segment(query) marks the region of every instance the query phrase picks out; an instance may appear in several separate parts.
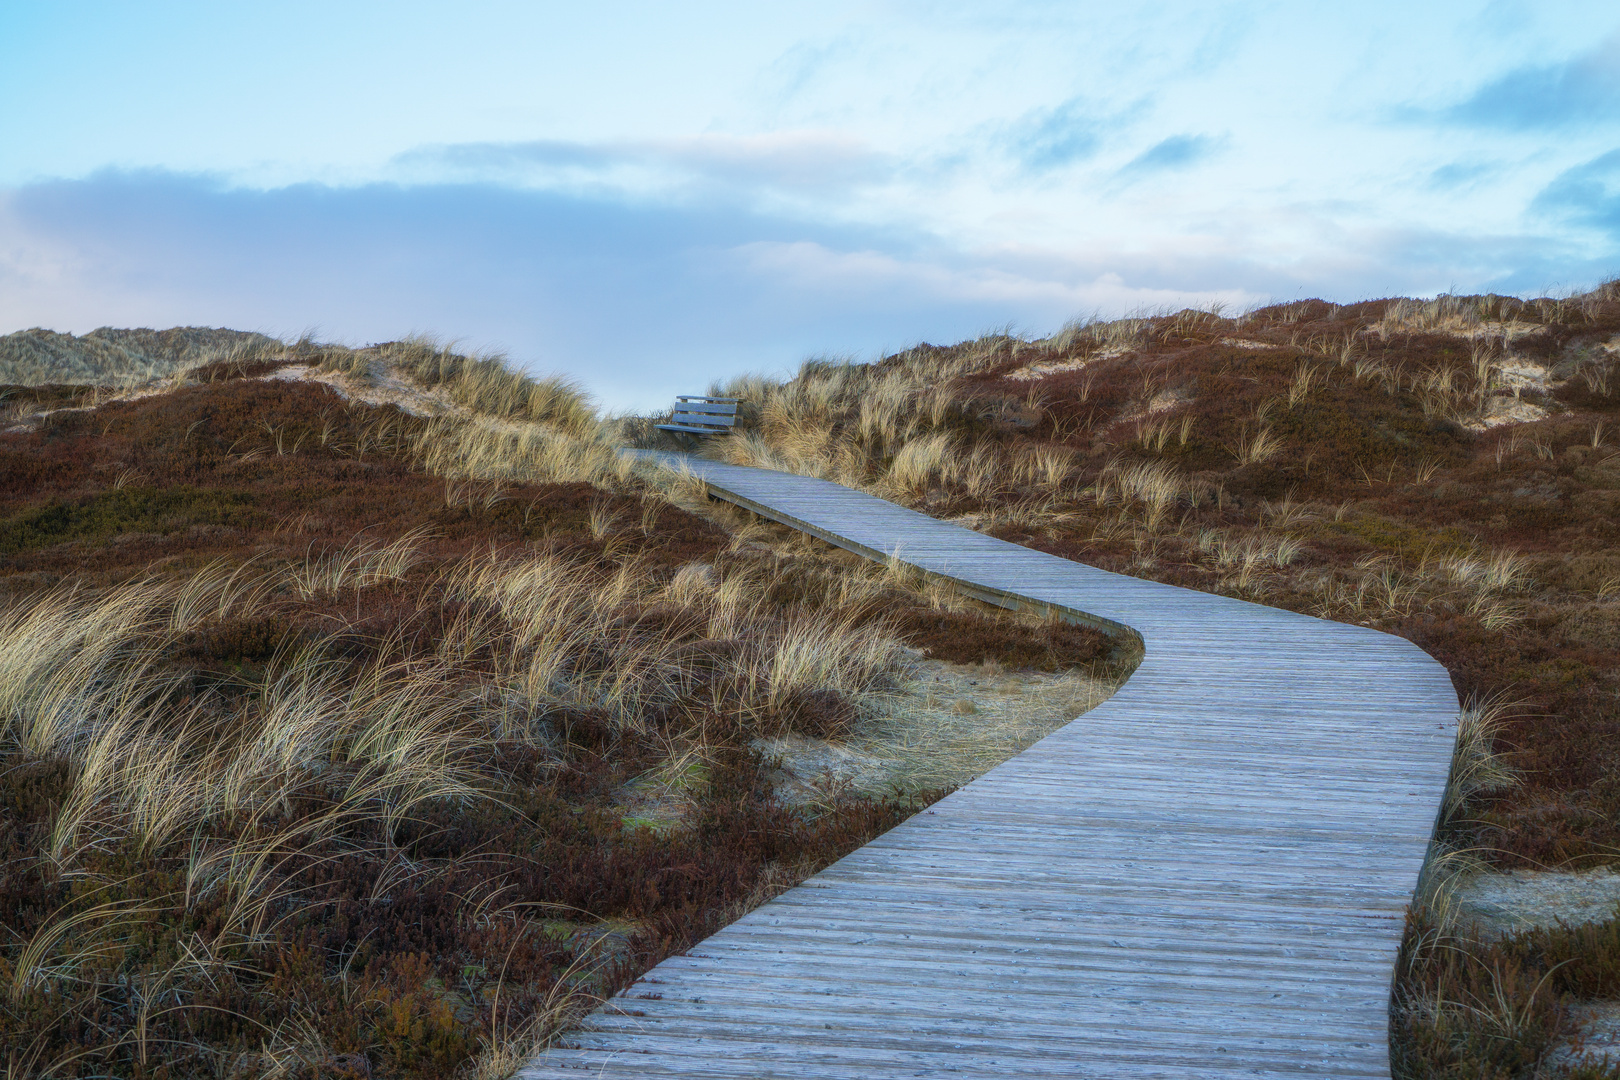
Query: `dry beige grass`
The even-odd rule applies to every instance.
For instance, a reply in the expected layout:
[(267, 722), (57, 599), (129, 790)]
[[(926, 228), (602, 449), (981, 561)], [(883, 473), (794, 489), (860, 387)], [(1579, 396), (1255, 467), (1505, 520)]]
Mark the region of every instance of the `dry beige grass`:
[[(275, 902), (297, 886), (273, 872), (294, 853), (364, 822), (384, 841), (423, 804), (486, 798), (491, 740), (525, 740), (545, 750), (557, 736), (542, 720), (564, 709), (606, 714), (614, 724), (640, 727), (655, 707), (674, 705), (693, 691), (692, 660), (683, 644), (693, 629), (740, 647), (708, 658), (724, 670), (710, 686), (766, 732), (790, 722), (809, 691), (837, 693), (863, 711), (891, 695), (904, 659), (882, 626), (827, 608), (783, 615), (764, 599), (757, 568), (731, 575), (695, 564), (665, 581), (631, 560), (609, 576), (549, 555), (470, 559), (445, 571), (444, 589), (466, 605), (434, 657), (372, 664), (357, 673), (313, 643), (273, 662), (241, 706), (183, 693), (187, 674), (168, 659), (183, 634), (226, 611), (252, 615), (275, 589), (293, 594), (372, 587), (402, 574), (414, 557), (414, 537), (380, 549), (355, 545), (337, 557), (294, 566), (272, 578), (210, 567), (179, 585), (141, 582), (101, 592), (66, 588), (0, 611), (0, 738), (10, 753), (67, 764), (74, 777), (45, 844), (62, 873), (72, 873), (81, 853), (131, 839), (153, 857), (191, 847), (177, 912), (213, 893), (234, 897), (227, 934), (252, 941)], [(43, 927), (10, 968), (14, 989), (70, 977), (92, 949), (116, 948), (130, 920), (155, 914), (111, 905), (83, 910)], [(707, 753), (701, 731), (671, 737), (667, 772), (685, 773)], [(662, 631), (638, 632), (624, 612), (653, 609), (680, 612)], [(322, 809), (294, 815), (293, 803), (313, 796)]]
[[(1168, 374), (1143, 362), (1130, 404), (1110, 418), (1079, 415), (1052, 424), (1037, 385), (1027, 394), (979, 395), (964, 378), (1022, 363), (1022, 373), (1064, 372), (1082, 405), (1093, 392), (1092, 374), (1108, 359), (1138, 357), (1205, 338), (1247, 348), (1256, 360), (1275, 350), (1294, 349), (1258, 407), (1244, 407), (1242, 428), (1206, 438), (1229, 454), (1221, 464), (1255, 471), (1282, 458), (1289, 425), (1337, 394), (1356, 393), (1420, 410), (1425, 421), (1476, 430), (1537, 415), (1517, 402), (1561, 381), (1607, 397), (1616, 385), (1615, 349), (1600, 345), (1543, 365), (1514, 351), (1546, 319), (1579, 320), (1590, 297), (1527, 304), (1510, 298), (1441, 298), (1390, 304), (1377, 322), (1323, 329), (1322, 304), (1293, 304), (1264, 316), (1269, 340), (1249, 340), (1250, 322), (1198, 311), (1077, 325), (1039, 344), (998, 335), (951, 350), (913, 350), (878, 366), (812, 363), (787, 383), (747, 378), (716, 389), (749, 402), (742, 431), (711, 449), (730, 460), (822, 476), (913, 505), (934, 506), (966, 499), (977, 527), (1018, 530), (1020, 540), (1084, 537), (1130, 553), (1130, 572), (1198, 570), (1201, 585), (1357, 621), (1441, 620), (1463, 612), (1491, 631), (1522, 619), (1527, 565), (1521, 557), (1448, 534), (1391, 544), (1355, 562), (1316, 559), (1350, 534), (1373, 536), (1379, 523), (1355, 490), (1333, 492), (1330, 504), (1298, 503), (1272, 487), (1258, 506), (1252, 487), (1233, 511), (1200, 524), (1199, 511), (1235, 506), (1214, 470), (1193, 474), (1178, 451), (1221, 420), (1204, 413), (1196, 423)], [(419, 443), (429, 467), (485, 484), (532, 476), (585, 478), (605, 485), (636, 485), (635, 475), (590, 448), (602, 441), (560, 420), (526, 434), (508, 425), (523, 411), (495, 390), (464, 397), (480, 404), (476, 424), (445, 425)], [(891, 743), (807, 745), (804, 739), (775, 742), (786, 757), (828, 761), (826, 784), (913, 774), (879, 764), (904, 758), (914, 744), (921, 779), (939, 762), (978, 756), (998, 699), (991, 693), (937, 694), (908, 735), (901, 719), (915, 698), (891, 689), (870, 692), (865, 724), (898, 724)], [(1489, 733), (1467, 716), (1447, 817), (1502, 780), (1488, 758)], [(700, 745), (672, 741), (666, 761), (639, 781), (652, 802), (676, 803), (704, 776)], [(1446, 482), (1438, 457), (1362, 468), (1365, 491)], [(811, 671), (804, 685), (838, 674), (801, 658), (826, 652), (810, 634), (747, 678), (789, 681), (790, 671)], [(711, 569), (694, 565), (666, 584), (673, 602), (704, 606), (731, 584)], [(1104, 450), (1084, 457), (1062, 447), (983, 437), (987, 427), (1014, 434), (1044, 422), (1055, 444), (1071, 434), (1102, 433)], [(1383, 348), (1418, 332), (1463, 341), (1468, 364)], [(1517, 455), (1552, 467), (1560, 446), (1516, 435), (1497, 444), (1497, 465)], [(580, 682), (562, 691), (631, 702), (646, 686), (631, 678), (626, 685)], [(768, 540), (754, 527), (735, 528), (738, 551)], [(702, 485), (682, 480), (666, 497), (700, 501)], [(605, 537), (634, 526), (604, 516), (591, 530)], [(761, 717), (781, 706), (767, 693), (756, 693)], [(415, 362), (429, 369), (436, 347), (422, 346)], [(1429, 1005), (1437, 1017), (1456, 1004), (1437, 997)], [(1500, 1017), (1505, 1032), (1519, 1021), (1509, 1008)], [(1591, 447), (1604, 446), (1604, 430), (1593, 427)], [(856, 574), (847, 588), (857, 599), (864, 587)], [(1605, 583), (1596, 593), (1600, 605), (1614, 590)]]
[(631, 478), (645, 471), (597, 432), (576, 435), (539, 422), (492, 421), (480, 416), (468, 419), (444, 418), (427, 421), (412, 437), (412, 449), (425, 469), (453, 480), (542, 483), (581, 482), (608, 489), (622, 489), (630, 485)]
[[(70, 873), (80, 853), (130, 837), (154, 855), (192, 845), (176, 913), (207, 896), (233, 897), (227, 937), (250, 943), (296, 883), (276, 877), (291, 854), (368, 821), (386, 838), (423, 803), (486, 798), (485, 749), (492, 739), (521, 739), (545, 748), (555, 736), (535, 720), (562, 711), (595, 710), (627, 726), (691, 694), (690, 663), (677, 632), (628, 633), (623, 611), (674, 608), (707, 639), (740, 643), (708, 690), (738, 699), (764, 732), (779, 730), (808, 693), (832, 691), (857, 705), (859, 722), (844, 740), (848, 754), (883, 762), (881, 791), (961, 784), (1102, 699), (1108, 689), (1081, 676), (1013, 676), (988, 670), (920, 676), (929, 665), (910, 660), (862, 610), (907, 576), (896, 567), (824, 570), (816, 603), (786, 618), (764, 599), (770, 567), (762, 563), (725, 573), (699, 563), (661, 579), (631, 560), (609, 575), (547, 555), (470, 559), (444, 572), (446, 592), (469, 606), (432, 659), (372, 665), (357, 676), (313, 646), (283, 657), (264, 674), (246, 712), (220, 713), (207, 699), (186, 701), (177, 692), (183, 677), (160, 662), (177, 637), (225, 612), (252, 614), (277, 589), (300, 595), (370, 588), (402, 576), (417, 557), (415, 536), (384, 547), (355, 543), (342, 552), (268, 575), (211, 566), (178, 586), (141, 583), (101, 593), (67, 590), (0, 613), (0, 735), (15, 752), (70, 763), (76, 777), (48, 841), (57, 864)], [(66, 978), (95, 950), (118, 948), (133, 922), (162, 912), (113, 903), (82, 909), (42, 928), (11, 969), (15, 990)], [(486, 1044), (479, 1069), (492, 1076), (529, 1054), (592, 1001), (583, 982), (522, 1028), (498, 1034)], [(638, 781), (666, 806), (705, 782), (708, 750), (700, 730), (668, 737), (666, 762)], [(325, 808), (314, 815), (287, 817), (292, 801), (321, 792)], [(267, 1060), (299, 1060), (295, 1042), (267, 1046)], [(469, 662), (480, 650), (493, 653), (493, 664)], [(972, 711), (952, 710), (949, 703), (972, 700)], [(238, 837), (198, 844), (208, 833)]]
[[(1130, 446), (1139, 456), (1116, 452), (1100, 465), (1055, 442), (1067, 432), (1056, 424), (1048, 437), (1022, 441), (965, 434), (993, 408), (1010, 409), (1010, 401), (987, 402), (965, 379), (1028, 351), (1041, 358), (1059, 352), (1068, 368), (1191, 335), (1228, 333), (1212, 312), (1077, 324), (1040, 343), (995, 336), (946, 350), (912, 350), (873, 366), (813, 362), (785, 384), (749, 377), (715, 388), (750, 403), (738, 436), (716, 442), (711, 452), (729, 461), (826, 478), (926, 510), (960, 499), (981, 507), (956, 519), (972, 528), (1049, 537), (1088, 535), (1091, 543), (1129, 544), (1138, 552), (1131, 572), (1151, 573), (1168, 559), (1213, 570), (1218, 590), (1259, 598), (1285, 590), (1312, 595), (1316, 614), (1354, 620), (1409, 617), (1418, 612), (1466, 612), (1496, 629), (1522, 618), (1523, 561), (1513, 554), (1450, 546), (1347, 569), (1316, 571), (1296, 568), (1297, 557), (1314, 541), (1330, 542), (1345, 509), (1295, 509), (1288, 518), (1210, 530), (1191, 523), (1201, 507), (1226, 508), (1222, 487), (1183, 476), (1169, 459), (1141, 460), (1187, 443), (1197, 423), (1191, 413), (1145, 411), (1131, 421)], [(1299, 343), (1310, 351), (1298, 364), (1285, 394), (1264, 400), (1226, 448), (1239, 467), (1258, 467), (1277, 460), (1285, 445), (1275, 426), (1280, 410), (1301, 408), (1333, 378), (1350, 378), (1383, 394), (1413, 394), (1426, 415), (1476, 427), (1494, 422), (1506, 344), (1514, 334), (1490, 336), (1480, 329), (1510, 317), (1524, 301), (1444, 298), (1429, 303), (1392, 305), (1383, 321), (1355, 332)], [(1439, 327), (1475, 329), (1469, 370), (1433, 367), (1410, 370), (1367, 353), (1367, 339)], [(1607, 351), (1584, 360), (1564, 377), (1602, 379), (1615, 357)], [(1138, 402), (1159, 401), (1163, 384), (1144, 367)], [(1414, 465), (1416, 483), (1432, 483), (1441, 463), (1432, 457)], [(1019, 406), (1036, 418), (1044, 407), (1033, 391)], [(1394, 477), (1362, 470), (1368, 487), (1388, 485)], [(1519, 443), (1511, 438), (1499, 446), (1498, 455), (1514, 453)]]
[(355, 537), (341, 551), (309, 560), (293, 569), (289, 576), (294, 592), (306, 599), (351, 588), (365, 588), (385, 581), (402, 579), (421, 559), (419, 547), (427, 534), (419, 529), (385, 545), (375, 543), (362, 536)]
[(544, 424), (575, 435), (591, 434), (598, 426), (597, 416), (582, 388), (576, 382), (559, 376), (534, 377), (513, 369), (503, 354), (466, 355), (430, 336), (417, 335), (362, 351), (303, 342), (292, 354), (313, 354), (325, 370), (342, 372), (361, 378), (372, 377), (372, 364), (378, 360), (423, 387), (444, 389), (452, 402), (472, 414), (499, 420), (518, 420)]
[(174, 378), (177, 374), (213, 363), (243, 363), (283, 354), (287, 348), (284, 342), (258, 334), (196, 327), (176, 328), (167, 331), (100, 329), (81, 336), (34, 329), (0, 336), (0, 382), (14, 385), (73, 384), (126, 388)]
[[(13, 762), (62, 770), (65, 795), (54, 807), (39, 852), (64, 879), (84, 874), (94, 856), (116, 850), (173, 871), (173, 891), (135, 903), (93, 898), (58, 913), (7, 955), (13, 999), (70, 988), (94, 958), (124, 949), (143, 921), (172, 924), (207, 905), (226, 912), (191, 975), (224, 978), (244, 952), (268, 942), (332, 847), (423, 875), (397, 852), (425, 816), (494, 799), (509, 780), (491, 747), (518, 744), (540, 770), (560, 768), (575, 717), (647, 744), (653, 765), (623, 787), (623, 817), (668, 809), (659, 826), (687, 830), (718, 765), (719, 723), (737, 723), (761, 739), (819, 724), (852, 754), (885, 753), (889, 782), (910, 790), (963, 782), (1098, 699), (1084, 678), (999, 676), (1025, 693), (995, 688), (951, 698), (919, 688), (915, 662), (880, 615), (897, 591), (949, 609), (962, 601), (897, 566), (842, 566), (802, 540), (788, 559), (762, 549), (758, 528), (735, 522), (733, 550), (716, 561), (660, 571), (630, 553), (654, 541), (663, 503), (705, 507), (705, 489), (691, 475), (644, 473), (566, 387), (524, 379), (489, 357), (468, 359), (421, 341), (377, 350), (343, 350), (300, 341), (271, 357), (349, 384), (403, 371), (452, 405), (427, 418), (349, 403), (370, 421), (342, 428), (344, 457), (402, 454), (444, 478), (450, 506), (493, 507), (517, 483), (578, 482), (643, 497), (641, 516), (621, 498), (591, 509), (587, 533), (604, 548), (599, 561), (571, 562), (546, 545), (432, 567), (425, 532), (377, 542), (360, 533), (345, 546), (291, 561), (205, 566), (190, 576), (97, 590), (68, 587), (0, 610), (0, 742)], [(201, 632), (267, 620), (294, 606), (332, 608), (338, 593), (393, 604), (420, 588), (445, 599), (453, 616), (427, 653), (393, 635), (363, 664), (345, 641), (307, 637), (234, 673), (227, 692), (212, 668), (196, 680), (183, 659)], [(947, 395), (914, 417), (897, 383), (874, 401), (829, 373), (828, 403), (859, 399), (858, 419), (876, 439), (914, 425), (881, 475), (885, 490), (919, 493), (995, 465), (1020, 482), (1053, 491), (1074, 485), (1072, 456), (1058, 449), (996, 458), (991, 447), (959, 445), (936, 425), (949, 419)], [(590, 979), (559, 983), (558, 999), (524, 1027), (489, 1032), (480, 1070), (496, 1076), (589, 1002)], [(320, 1031), (289, 1026), (265, 1034), (263, 1049), (236, 1064), (271, 1075), (331, 1064)], [(238, 464), (291, 458), (335, 436), (318, 423), (294, 436), (266, 427), (263, 444), (229, 456)], [(132, 1007), (164, 1000), (167, 975), (154, 970), (129, 991)], [(759, 898), (794, 881), (802, 869), (786, 865), (766, 876)], [(307, 533), (309, 514), (291, 513), (276, 531)], [(149, 482), (127, 470), (111, 490), (138, 489)], [(336, 633), (348, 617), (328, 613)]]
[[(783, 759), (778, 791), (798, 805), (824, 805), (842, 791), (880, 797), (896, 790), (907, 792), (956, 787), (978, 776), (1110, 697), (1121, 681), (1113, 675), (1080, 670), (1054, 674), (1006, 669), (991, 661), (966, 666), (930, 659), (904, 648), (905, 659), (885, 691), (868, 696), (860, 717), (847, 733), (832, 741), (791, 734), (762, 738), (755, 744), (768, 755)], [(717, 506), (710, 509), (747, 545), (776, 557), (777, 575), (790, 565), (800, 590), (817, 609), (842, 612), (882, 609), (897, 590), (942, 611), (985, 613), (1009, 622), (1038, 624), (1036, 616), (1006, 613), (967, 598), (947, 582), (928, 577), (895, 559), (881, 565), (827, 546), (786, 527), (757, 520), (739, 510)], [(655, 797), (638, 801), (638, 811), (656, 820), (680, 800), (680, 783), (665, 778)], [(698, 592), (714, 589), (713, 570), (693, 565), (680, 572), (669, 588), (676, 591), (689, 580)]]
[(745, 425), (738, 437), (718, 441), (713, 450), (734, 463), (781, 469), (908, 497), (936, 484), (982, 473), (988, 446), (960, 446), (945, 429), (954, 419), (971, 414), (979, 405), (948, 386), (950, 380), (990, 367), (1023, 343), (1004, 335), (994, 335), (942, 358), (920, 349), (904, 353), (883, 368), (826, 361), (807, 361), (796, 378), (784, 383), (752, 375), (711, 387), (712, 394), (742, 398), (748, 405)]

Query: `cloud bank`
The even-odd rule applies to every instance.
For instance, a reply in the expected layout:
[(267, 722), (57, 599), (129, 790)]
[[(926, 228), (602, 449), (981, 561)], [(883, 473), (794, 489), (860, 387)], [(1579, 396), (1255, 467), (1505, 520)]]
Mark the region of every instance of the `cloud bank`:
[[(811, 353), (873, 356), (923, 340), (948, 342), (1008, 324), (1045, 334), (1072, 317), (1223, 302), (1229, 306), (1312, 295), (1344, 299), (1446, 288), (1536, 289), (1601, 267), (1565, 246), (1534, 235), (1461, 236), (1436, 230), (1345, 228), (1328, 214), (1297, 206), (1260, 221), (1235, 216), (1218, 228), (1156, 244), (1008, 245), (967, 249), (922, 230), (833, 223), (709, 190), (674, 199), (636, 198), (620, 189), (559, 190), (490, 183), (300, 184), (267, 190), (233, 188), (207, 177), (158, 171), (104, 172), (82, 180), (45, 182), (0, 192), (0, 329), (34, 325), (83, 332), (100, 325), (221, 325), (288, 335), (312, 328), (328, 339), (364, 343), (424, 330), (459, 340), (468, 347), (502, 349), (533, 371), (557, 370), (580, 377), (609, 408), (651, 408), (731, 373), (790, 369)], [(436, 149), (433, 158), (615, 168), (626, 160), (680, 158), (721, 187), (845, 184), (873, 159), (857, 148), (839, 163), (802, 164), (796, 147), (707, 142), (601, 148), (554, 143)], [(1611, 154), (1561, 176), (1541, 197), (1542, 211), (1618, 229), (1617, 159)], [(1203, 143), (1171, 139), (1148, 151), (1165, 170), (1199, 159)], [(1252, 239), (1282, 222), (1315, 238), (1291, 248), (1261, 249)]]
[(730, 372), (789, 368), (811, 352), (873, 353), (921, 339), (954, 340), (1009, 322), (1052, 329), (1078, 311), (1203, 299), (1202, 294), (1150, 283), (1130, 285), (1091, 267), (1043, 265), (1015, 253), (976, 258), (941, 248), (927, 237), (817, 225), (716, 205), (672, 207), (477, 184), (327, 186), (304, 184), (266, 191), (225, 188), (206, 178), (157, 172), (105, 174), (14, 189), (0, 199), (0, 325), (41, 324), (80, 332), (105, 324), (210, 324), (288, 334), (312, 327), (328, 338), (359, 343), (425, 330), (461, 340), (470, 347), (502, 348), (534, 370), (563, 370), (581, 377), (611, 407), (650, 407)]

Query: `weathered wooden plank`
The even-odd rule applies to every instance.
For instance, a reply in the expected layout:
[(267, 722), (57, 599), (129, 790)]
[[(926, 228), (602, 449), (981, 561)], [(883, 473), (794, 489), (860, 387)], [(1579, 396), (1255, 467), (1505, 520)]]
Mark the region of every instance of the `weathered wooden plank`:
[(990, 602), (1061, 616), (1143, 639), (1144, 662), (1115, 697), (793, 890), (661, 965), (519, 1074), (529, 1080), (565, 1077), (1119, 1077), (1387, 1077), (1387, 1011), (1392, 962), (1448, 771), (1458, 702), (1447, 674), (1415, 645), (1377, 632), (1101, 571), (974, 533), (824, 481), (657, 454), (707, 480), (710, 493), (874, 559), (895, 558)]
[(677, 425), (690, 424), (731, 427), (735, 424), (735, 416), (720, 411), (715, 407), (704, 407), (699, 411), (675, 410), (670, 419), (670, 423)]

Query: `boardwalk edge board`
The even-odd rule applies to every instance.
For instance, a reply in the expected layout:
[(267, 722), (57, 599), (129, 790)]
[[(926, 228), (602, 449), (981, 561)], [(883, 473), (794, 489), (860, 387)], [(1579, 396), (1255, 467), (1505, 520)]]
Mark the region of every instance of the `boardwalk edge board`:
[(595, 1077), (769, 1078), (860, 1080), (899, 1077), (1209, 1078), (1220, 1077), (1388, 1078), (1389, 993), (1407, 905), (1420, 878), (1450, 769), (1459, 702), (1447, 672), (1412, 643), (1380, 632), (1116, 574), (995, 539), (823, 480), (641, 450), (638, 457), (703, 480), (710, 495), (879, 562), (898, 562), (992, 604), (1086, 624), (1140, 644), (1142, 664), (1110, 700), (691, 949), (658, 965), (517, 1074), (523, 1080)]

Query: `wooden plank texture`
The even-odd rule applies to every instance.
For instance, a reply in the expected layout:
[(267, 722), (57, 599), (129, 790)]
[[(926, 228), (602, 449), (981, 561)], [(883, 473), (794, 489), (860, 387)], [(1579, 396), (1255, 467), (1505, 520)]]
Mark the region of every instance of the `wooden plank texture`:
[(691, 425), (711, 425), (719, 427), (730, 428), (735, 424), (735, 416), (709, 411), (688, 411), (683, 408), (673, 412), (670, 423), (678, 425), (686, 424)]
[(896, 558), (998, 604), (1057, 613), (1143, 639), (1144, 662), (1113, 698), (787, 893), (656, 968), (517, 1075), (527, 1080), (591, 1077), (786, 1078), (805, 1080), (906, 1077), (1003, 1078), (1388, 1077), (1388, 1004), (1394, 959), (1449, 771), (1458, 701), (1446, 671), (1410, 642), (1378, 632), (1111, 573), (987, 537), (826, 481), (643, 451), (704, 478), (713, 494), (872, 558)]

